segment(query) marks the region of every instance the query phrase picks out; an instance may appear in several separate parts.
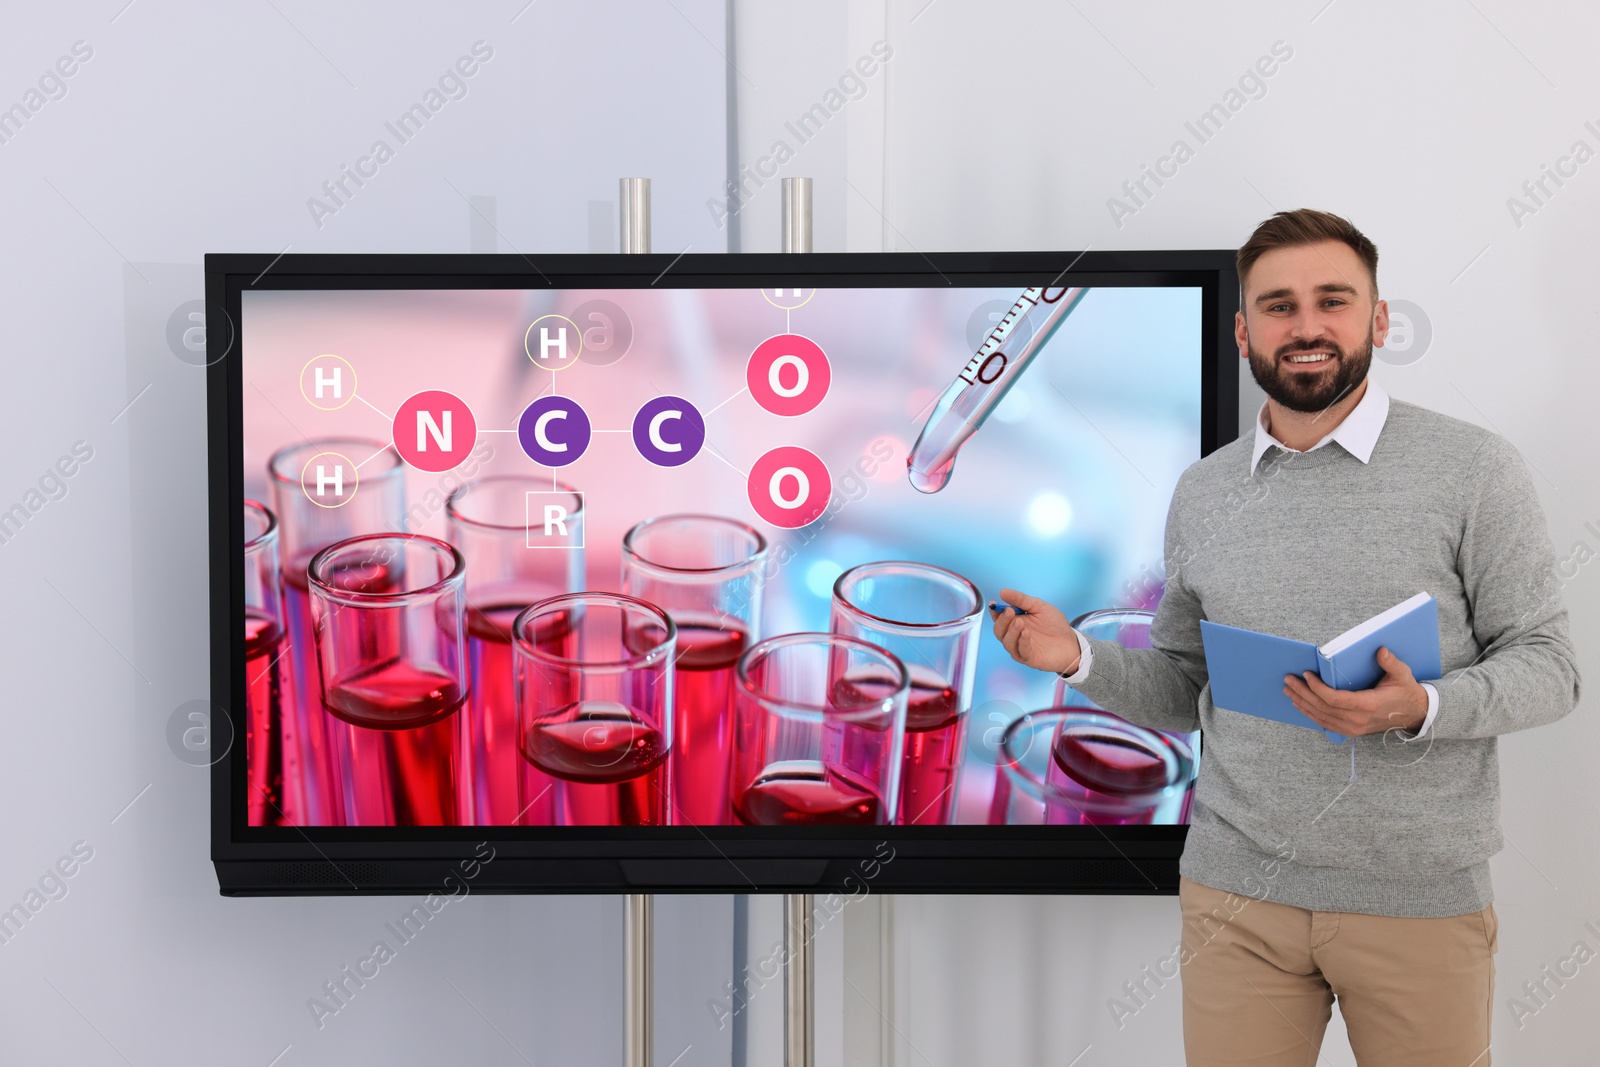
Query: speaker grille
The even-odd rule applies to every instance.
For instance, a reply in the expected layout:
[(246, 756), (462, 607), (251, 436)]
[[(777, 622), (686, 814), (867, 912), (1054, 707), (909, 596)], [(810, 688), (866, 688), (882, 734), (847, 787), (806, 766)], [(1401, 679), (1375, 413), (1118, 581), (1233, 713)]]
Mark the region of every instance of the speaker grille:
[(335, 862), (324, 860), (278, 863), (268, 879), (279, 884), (352, 888), (351, 883), (357, 888), (375, 888), (379, 877), (380, 865), (374, 862), (356, 861)]

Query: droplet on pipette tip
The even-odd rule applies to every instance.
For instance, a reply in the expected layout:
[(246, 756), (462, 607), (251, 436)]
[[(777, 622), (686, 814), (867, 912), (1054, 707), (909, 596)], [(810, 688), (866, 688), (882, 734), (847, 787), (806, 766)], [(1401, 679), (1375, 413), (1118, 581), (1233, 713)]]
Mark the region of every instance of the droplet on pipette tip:
[(908, 479), (915, 489), (925, 494), (937, 493), (949, 483), (954, 463), (953, 456), (942, 464), (926, 472), (917, 471), (912, 465), (912, 460), (908, 456), (907, 465)]

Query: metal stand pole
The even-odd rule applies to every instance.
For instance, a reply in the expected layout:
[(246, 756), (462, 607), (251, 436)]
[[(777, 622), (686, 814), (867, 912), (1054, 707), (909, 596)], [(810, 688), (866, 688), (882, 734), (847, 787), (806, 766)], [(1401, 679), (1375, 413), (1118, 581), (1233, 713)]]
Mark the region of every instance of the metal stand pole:
[(810, 923), (815, 899), (810, 893), (785, 894), (785, 929), (786, 959), (785, 974), (784, 1067), (814, 1067), (814, 1006), (815, 972)]
[(652, 981), (652, 954), (653, 896), (649, 894), (630, 894), (625, 897), (624, 1002), (625, 1021), (624, 1042), (624, 1067), (651, 1067), (653, 1026)]
[(810, 253), (812, 249), (812, 179), (808, 177), (785, 177), (782, 182), (782, 252)]
[[(809, 893), (785, 894), (786, 967), (785, 978), (784, 1067), (814, 1067), (814, 1029), (815, 975), (811, 922), (815, 898)], [(782, 182), (782, 250), (786, 253), (809, 253), (812, 249), (812, 183), (810, 178), (789, 177)]]
[(651, 246), (650, 178), (621, 178), (620, 183), (620, 248), (624, 254), (649, 254)]
[(894, 895), (882, 893), (879, 897), (880, 914), (879, 969), (880, 1067), (894, 1067), (896, 1051), (894, 984), (895, 969)]
[[(649, 894), (630, 894), (625, 897), (624, 941), (624, 1067), (651, 1067), (653, 1039), (652, 947), (653, 941), (653, 896)], [(622, 178), (619, 184), (620, 247), (623, 253), (642, 254), (650, 252), (650, 183), (648, 178)]]

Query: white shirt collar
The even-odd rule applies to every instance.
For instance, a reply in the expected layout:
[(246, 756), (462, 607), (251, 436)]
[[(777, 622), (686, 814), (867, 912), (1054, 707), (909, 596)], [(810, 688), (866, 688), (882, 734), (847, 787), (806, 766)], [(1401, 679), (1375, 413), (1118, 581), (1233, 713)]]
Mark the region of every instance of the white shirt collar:
[[(1364, 464), (1368, 462), (1387, 417), (1389, 406), (1389, 397), (1369, 375), (1366, 380), (1366, 388), (1362, 398), (1343, 420), (1307, 451), (1313, 451), (1333, 440)], [(1276, 439), (1267, 431), (1268, 404), (1264, 403), (1258, 412), (1250, 470), (1253, 475), (1263, 454), (1271, 447), (1275, 446), (1288, 452), (1297, 452)]]

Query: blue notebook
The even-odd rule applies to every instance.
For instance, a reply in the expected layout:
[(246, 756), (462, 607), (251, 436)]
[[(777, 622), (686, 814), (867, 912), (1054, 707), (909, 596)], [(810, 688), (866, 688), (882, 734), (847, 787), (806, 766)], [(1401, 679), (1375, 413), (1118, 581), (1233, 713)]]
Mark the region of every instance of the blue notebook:
[(1214, 706), (1323, 732), (1338, 745), (1345, 736), (1323, 728), (1299, 711), (1284, 692), (1284, 676), (1313, 670), (1331, 688), (1352, 691), (1371, 688), (1384, 674), (1376, 659), (1378, 647), (1386, 646), (1410, 667), (1417, 681), (1437, 680), (1441, 675), (1437, 603), (1429, 594), (1420, 593), (1319, 646), (1310, 643), (1202, 620), (1200, 624)]

